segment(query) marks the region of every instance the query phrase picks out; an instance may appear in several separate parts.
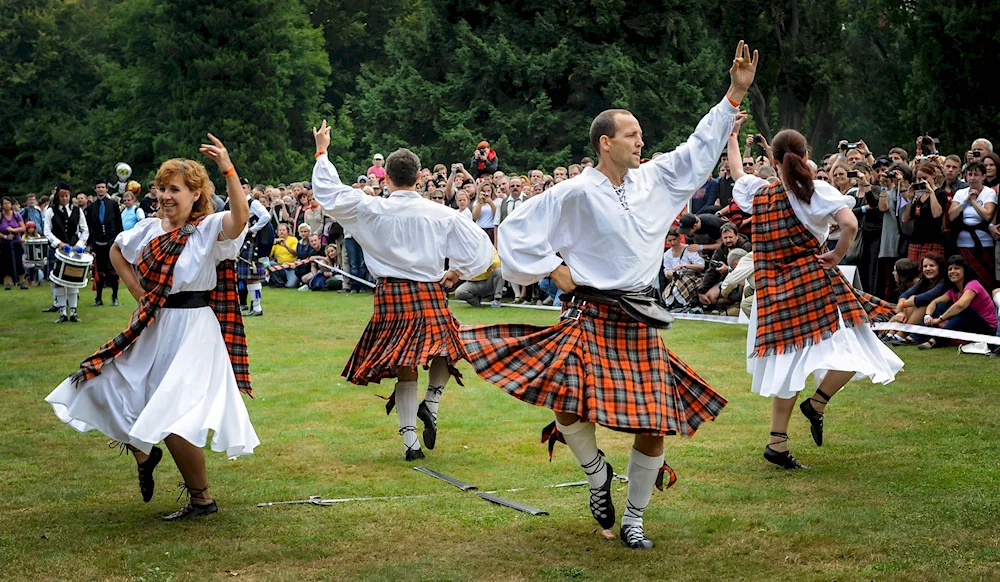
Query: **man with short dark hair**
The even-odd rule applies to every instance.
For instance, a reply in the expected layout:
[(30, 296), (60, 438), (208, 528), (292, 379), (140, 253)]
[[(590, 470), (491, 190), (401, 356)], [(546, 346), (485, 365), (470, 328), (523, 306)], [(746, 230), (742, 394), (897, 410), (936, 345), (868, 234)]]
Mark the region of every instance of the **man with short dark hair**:
[(583, 167), (589, 167), (593, 168), (594, 167), (594, 163), (591, 157), (583, 157), (581, 160), (580, 165)]
[(598, 115), (591, 126), (591, 141), (599, 155), (599, 164), (531, 199), (499, 226), (498, 248), (505, 278), (516, 284), (530, 285), (548, 276), (568, 297), (560, 324), (546, 328), (516, 323), (464, 328), (462, 334), (471, 362), (479, 375), (520, 400), (553, 409), (557, 420), (543, 434), (549, 438), (560, 433), (587, 475), (591, 514), (605, 531), (616, 524), (611, 494), (612, 469), (596, 445), (595, 424), (635, 434), (628, 471), (628, 500), (619, 531), (623, 544), (632, 549), (648, 549), (655, 545), (644, 534), (643, 517), (658, 476), (673, 473), (664, 465), (663, 437), (668, 434), (692, 435), (703, 421), (715, 418), (727, 402), (664, 346), (657, 328), (669, 325), (670, 317), (653, 287), (662, 263), (664, 241), (674, 219), (709, 174), (726, 145), (741, 102), (754, 78), (757, 60), (741, 40), (730, 70), (732, 82), (726, 97), (703, 118), (685, 145), (642, 165), (643, 132), (638, 120), (626, 110), (609, 110)]
[(891, 162), (896, 163), (908, 163), (908, 153), (905, 149), (898, 147), (891, 148), (888, 153), (888, 156)]
[(721, 243), (723, 220), (713, 214), (695, 214), (689, 213), (682, 216), (678, 227), (679, 233), (685, 236), (691, 236), (697, 247), (690, 250), (699, 251), (708, 259), (711, 253), (719, 247)]
[(567, 170), (567, 179), (574, 178), (582, 173), (582, 166), (579, 164), (571, 164)]
[[(375, 291), (373, 315), (342, 374), (352, 383), (364, 385), (388, 378), (398, 379), (387, 410), (397, 407), (407, 462), (425, 457), (416, 434), (416, 419), (422, 420), (424, 445), (431, 450), (436, 444), (438, 404), (449, 377), (462, 378), (454, 364), (467, 357), (459, 338), (458, 323), (449, 309), (445, 292), (460, 280), (487, 272), (495, 255), (491, 241), (480, 227), (445, 205), (424, 199), (415, 190), (420, 170), (420, 159), (408, 149), (398, 149), (386, 159), (386, 178), (390, 193), (388, 199), (369, 196), (342, 183), (327, 155), (331, 131), (325, 120), (314, 133), (317, 160), (311, 177), (316, 199), (363, 248), (367, 268), (378, 281)], [(422, 403), (417, 400), (418, 367), (429, 368), (427, 390)]]
[(721, 228), (721, 244), (713, 253), (711, 259), (707, 262), (701, 285), (698, 290), (698, 294), (701, 308), (696, 307), (692, 308), (692, 313), (700, 313), (702, 309), (718, 305), (727, 305), (731, 302), (728, 297), (722, 295), (720, 284), (729, 272), (728, 256), (731, 251), (738, 249), (742, 249), (747, 252), (752, 252), (750, 240), (746, 237), (738, 233), (736, 226), (731, 223), (724, 223)]
[(119, 279), (110, 258), (111, 247), (119, 233), (124, 232), (119, 205), (108, 197), (109, 182), (102, 178), (95, 181), (96, 200), (85, 212), (90, 234), (90, 246), (94, 255), (94, 270), (96, 282), (96, 295), (93, 307), (103, 306), (103, 290), (106, 285), (112, 291), (112, 306), (118, 306)]
[(44, 235), (44, 217), (43, 210), (39, 208), (35, 193), (29, 193), (26, 198), (21, 212), (23, 220), (26, 222), (30, 221), (35, 223), (38, 234)]
[(157, 196), (158, 190), (154, 181), (150, 181), (147, 186), (147, 193), (139, 202), (139, 206), (143, 211), (146, 217), (152, 217), (156, 215), (159, 205)]

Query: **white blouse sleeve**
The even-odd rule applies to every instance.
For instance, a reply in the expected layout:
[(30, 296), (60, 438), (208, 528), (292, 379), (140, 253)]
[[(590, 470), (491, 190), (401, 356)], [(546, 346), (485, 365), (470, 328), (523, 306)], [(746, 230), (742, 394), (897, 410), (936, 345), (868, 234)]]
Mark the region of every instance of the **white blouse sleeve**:
[(733, 199), (744, 213), (752, 213), (753, 199), (756, 192), (762, 187), (768, 185), (767, 180), (762, 179), (752, 174), (747, 174), (736, 181), (733, 187), (732, 195)]
[(312, 173), (312, 184), (315, 199), (343, 226), (347, 228), (357, 220), (359, 209), (363, 206), (366, 196), (363, 191), (344, 184), (340, 180), (338, 172), (325, 153), (317, 159)]
[(217, 263), (222, 261), (235, 259), (249, 230), (245, 227), (239, 236), (234, 239), (227, 239), (223, 230), (223, 222), (226, 212), (219, 212), (207, 216), (198, 226), (198, 232), (190, 238), (188, 244), (196, 243), (199, 256), (207, 256), (211, 252), (212, 259)]
[(687, 204), (697, 190), (706, 182), (720, 158), (728, 143), (728, 137), (732, 130), (738, 109), (725, 98), (704, 116), (686, 142), (673, 151), (641, 165), (638, 170), (660, 183), (660, 192), (666, 193), (668, 205), (680, 207)]
[(560, 217), (561, 203), (566, 198), (552, 191), (531, 198), (516, 207), (497, 228), (498, 250), (500, 255), (504, 278), (514, 284), (525, 285), (533, 284), (547, 276), (562, 263), (562, 259), (557, 255), (552, 243)]
[(150, 235), (150, 229), (155, 229), (160, 222), (159, 218), (150, 218), (138, 222), (131, 230), (124, 231), (117, 236), (115, 242), (120, 249), (126, 261), (132, 264), (136, 264), (143, 248), (152, 237), (146, 235)]
[(474, 223), (457, 214), (448, 220), (450, 229), (446, 246), (450, 269), (457, 271), (463, 279), (476, 276), (486, 272), (492, 264), (493, 260), (494, 248), (486, 232)]
[(682, 255), (684, 263), (697, 265), (704, 266), (705, 262), (703, 256), (699, 253), (694, 252), (686, 249)]
[[(834, 215), (842, 209), (848, 209), (853, 208), (853, 197), (841, 194), (835, 187), (823, 181), (814, 181), (814, 192), (809, 205), (803, 205), (803, 209), (817, 222), (827, 221), (832, 225)], [(795, 196), (790, 191), (788, 196)]]

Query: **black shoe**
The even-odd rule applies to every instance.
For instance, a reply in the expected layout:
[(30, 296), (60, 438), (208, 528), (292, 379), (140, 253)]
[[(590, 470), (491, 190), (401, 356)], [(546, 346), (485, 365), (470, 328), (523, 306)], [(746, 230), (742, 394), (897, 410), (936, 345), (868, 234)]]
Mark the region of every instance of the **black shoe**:
[(620, 535), (623, 545), (632, 549), (651, 549), (655, 546), (654, 542), (645, 536), (642, 526), (634, 525), (622, 525), (620, 531)]
[(252, 310), (247, 314), (247, 316), (256, 317), (263, 316), (264, 314), (262, 310), (258, 311)]
[(808, 469), (808, 467), (803, 465), (792, 455), (790, 451), (779, 452), (774, 450), (769, 445), (765, 447), (764, 455), (763, 455), (766, 460), (784, 469)]
[(810, 421), (810, 429), (813, 439), (817, 446), (822, 446), (823, 442), (824, 414), (815, 410), (811, 403), (811, 399), (807, 399), (800, 404), (800, 410), (805, 417)]
[(405, 453), (405, 461), (412, 461), (426, 458), (422, 450), (418, 448), (419, 449), (408, 449)]
[(113, 298), (112, 301), (112, 306), (116, 307), (120, 306), (120, 304), (118, 298)]
[(75, 313), (72, 313), (69, 318), (69, 321), (75, 323), (81, 322), (81, 321)]
[(437, 427), (437, 423), (425, 402), (422, 401), (418, 407), (417, 418), (423, 422), (424, 426), (422, 433), (423, 441), (423, 445), (429, 450), (433, 450), (436, 443)]
[(48, 308), (41, 311), (44, 313), (53, 313), (61, 311), (59, 310), (61, 309), (57, 306), (53, 305)]
[[(606, 469), (606, 480), (603, 486), (598, 489), (590, 488), (590, 500), (589, 504), (593, 517), (603, 529), (609, 529), (615, 525), (616, 517), (611, 492), (611, 487), (614, 476), (614, 471), (610, 464), (605, 461)], [(600, 458), (604, 457), (603, 453), (600, 453)]]
[(59, 318), (56, 321), (56, 323), (64, 323), (70, 321), (68, 317), (66, 315), (62, 314), (61, 314)]
[(162, 517), (162, 521), (174, 521), (203, 516), (212, 514), (218, 512), (218, 506), (214, 500), (206, 505), (193, 504), (189, 502), (186, 506), (175, 512)]
[(90, 306), (95, 307), (99, 307), (104, 305), (102, 300), (98, 299), (99, 300), (95, 300), (93, 304)]
[(140, 492), (144, 502), (149, 502), (153, 496), (155, 486), (153, 476), (153, 471), (162, 458), (162, 451), (157, 447), (153, 447), (150, 452), (147, 460), (143, 463), (137, 465), (138, 469), (138, 476)]
[(244, 313), (244, 314), (249, 311), (249, 306), (247, 305), (240, 305), (240, 308), (239, 306), (240, 311)]

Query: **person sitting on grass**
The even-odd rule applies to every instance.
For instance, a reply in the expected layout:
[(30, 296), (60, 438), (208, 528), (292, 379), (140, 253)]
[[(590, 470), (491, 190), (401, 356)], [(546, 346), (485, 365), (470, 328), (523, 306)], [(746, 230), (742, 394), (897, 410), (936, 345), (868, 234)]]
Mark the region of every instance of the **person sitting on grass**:
[[(901, 291), (900, 296), (892, 322), (914, 325), (922, 324), (928, 305), (935, 299), (943, 295), (948, 290), (948, 283), (945, 277), (947, 266), (944, 256), (934, 252), (925, 253), (919, 272), (916, 263), (907, 258), (896, 261), (893, 274)], [(884, 340), (891, 345), (909, 345), (915, 343), (915, 338), (905, 332), (896, 332), (888, 335)]]
[(666, 281), (663, 291), (663, 298), (668, 307), (675, 309), (685, 308), (693, 304), (697, 304), (697, 290), (701, 280), (701, 275), (705, 267), (705, 262), (699, 253), (690, 250), (688, 244), (681, 244), (679, 234), (676, 229), (671, 229), (666, 238), (666, 243), (669, 248), (665, 252), (663, 258), (663, 271)]
[[(343, 277), (316, 262), (311, 262), (311, 272), (302, 277), (303, 284), (308, 285), (308, 289), (314, 291), (339, 291), (343, 285)], [(328, 266), (339, 267), (338, 262), (338, 247), (334, 244), (328, 244), (325, 248), (325, 255), (322, 260)]]
[[(297, 249), (297, 256), (299, 260), (310, 259), (317, 257), (324, 258), (325, 254), (319, 234), (311, 234), (308, 238), (308, 244), (304, 246), (300, 244)], [(296, 278), (301, 284), (298, 288), (299, 292), (308, 290), (308, 283), (313, 271), (313, 265), (311, 261), (295, 267), (294, 272)]]
[[(972, 267), (963, 255), (954, 255), (948, 259), (947, 272), (949, 283), (947, 292), (930, 302), (926, 309), (927, 313), (924, 317), (924, 325), (955, 331), (994, 336), (997, 332), (997, 312), (991, 295), (973, 275)], [(918, 346), (921, 349), (932, 349), (938, 345), (938, 339), (933, 337)]]
[(702, 308), (724, 307), (732, 303), (727, 296), (722, 295), (720, 284), (729, 272), (728, 256), (730, 252), (739, 248), (748, 252), (752, 251), (750, 242), (747, 237), (738, 234), (736, 227), (731, 223), (724, 223), (721, 228), (721, 244), (713, 253), (711, 260), (707, 266), (698, 290), (698, 297), (701, 307), (694, 306), (691, 313), (700, 313)]
[[(271, 254), (271, 260), (280, 265), (294, 262), (297, 258), (297, 250), (298, 242), (296, 238), (291, 236), (288, 224), (284, 223), (280, 223), (278, 227), (278, 234), (272, 247)], [(295, 281), (290, 278), (285, 270), (280, 270), (271, 274), (271, 281), (273, 286), (280, 287), (295, 287)]]

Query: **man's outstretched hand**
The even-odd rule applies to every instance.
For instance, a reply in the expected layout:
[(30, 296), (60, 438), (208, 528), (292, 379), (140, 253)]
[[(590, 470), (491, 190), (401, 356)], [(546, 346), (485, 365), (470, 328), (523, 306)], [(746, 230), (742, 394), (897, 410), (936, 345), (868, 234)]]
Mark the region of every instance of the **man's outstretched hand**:
[(732, 102), (741, 103), (745, 95), (755, 78), (759, 56), (757, 50), (752, 51), (752, 58), (750, 48), (741, 40), (738, 44), (733, 62), (730, 71), (731, 85), (727, 95)]
[(330, 136), (331, 128), (324, 119), (319, 129), (313, 127), (313, 132), (316, 145), (316, 149), (317, 153), (322, 152), (326, 152), (331, 140)]

